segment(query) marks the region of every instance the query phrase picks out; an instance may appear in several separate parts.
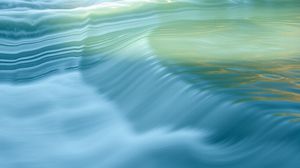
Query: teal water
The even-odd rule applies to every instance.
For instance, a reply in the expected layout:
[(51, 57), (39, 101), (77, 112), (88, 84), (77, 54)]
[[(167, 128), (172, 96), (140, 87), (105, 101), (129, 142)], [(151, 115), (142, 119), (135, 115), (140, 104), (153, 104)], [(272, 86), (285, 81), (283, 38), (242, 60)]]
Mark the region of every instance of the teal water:
[(0, 5), (0, 167), (9, 168), (180, 168), (298, 168), (300, 164), (300, 24), (300, 1), (293, 0), (112, 0), (1, 0)]

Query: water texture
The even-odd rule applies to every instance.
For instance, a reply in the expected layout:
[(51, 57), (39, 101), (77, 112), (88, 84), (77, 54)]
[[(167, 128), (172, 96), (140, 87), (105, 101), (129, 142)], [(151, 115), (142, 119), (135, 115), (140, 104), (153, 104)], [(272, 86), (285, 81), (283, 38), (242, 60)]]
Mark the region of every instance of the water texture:
[(299, 168), (300, 162), (300, 4), (297, 0), (71, 0), (0, 0), (0, 168), (270, 168)]

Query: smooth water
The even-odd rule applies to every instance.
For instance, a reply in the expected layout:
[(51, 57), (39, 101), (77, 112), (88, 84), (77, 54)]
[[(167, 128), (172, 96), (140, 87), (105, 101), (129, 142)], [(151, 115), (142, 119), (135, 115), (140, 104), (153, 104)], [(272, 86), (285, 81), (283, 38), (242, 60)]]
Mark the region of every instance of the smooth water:
[(298, 168), (300, 164), (300, 6), (299, 0), (122, 0), (0, 0), (0, 168), (270, 168)]

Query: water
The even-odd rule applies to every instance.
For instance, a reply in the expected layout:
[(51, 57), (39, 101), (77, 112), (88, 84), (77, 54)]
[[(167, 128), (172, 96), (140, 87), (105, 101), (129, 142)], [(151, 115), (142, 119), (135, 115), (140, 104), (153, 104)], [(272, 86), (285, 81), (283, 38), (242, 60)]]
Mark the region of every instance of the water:
[(298, 168), (300, 163), (300, 15), (300, 3), (296, 0), (160, 0), (110, 0), (52, 0), (1, 0), (0, 8), (0, 167), (7, 168), (80, 168), (84, 167), (93, 168), (161, 168), (263, 168), (267, 167), (286, 168)]

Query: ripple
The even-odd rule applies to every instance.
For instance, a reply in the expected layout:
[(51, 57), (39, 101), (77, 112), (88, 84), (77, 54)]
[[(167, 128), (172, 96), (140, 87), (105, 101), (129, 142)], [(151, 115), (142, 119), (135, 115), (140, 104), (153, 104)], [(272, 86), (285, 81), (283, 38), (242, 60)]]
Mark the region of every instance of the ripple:
[(87, 167), (122, 168), (126, 167), (223, 168), (241, 167), (245, 168), (266, 167), (282, 167), (293, 168), (300, 164), (300, 149), (299, 120), (300, 98), (299, 19), (298, 13), (300, 5), (296, 0), (279, 1), (259, 0), (162, 0), (85, 0), (79, 1), (51, 0), (2, 0), (0, 6), (0, 167), (69, 167), (76, 168)]

